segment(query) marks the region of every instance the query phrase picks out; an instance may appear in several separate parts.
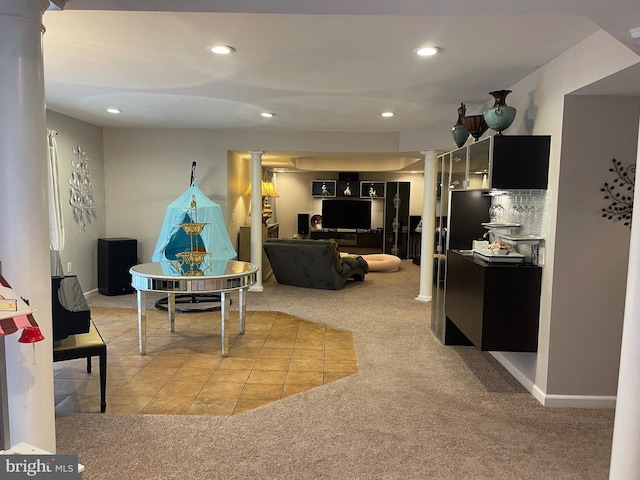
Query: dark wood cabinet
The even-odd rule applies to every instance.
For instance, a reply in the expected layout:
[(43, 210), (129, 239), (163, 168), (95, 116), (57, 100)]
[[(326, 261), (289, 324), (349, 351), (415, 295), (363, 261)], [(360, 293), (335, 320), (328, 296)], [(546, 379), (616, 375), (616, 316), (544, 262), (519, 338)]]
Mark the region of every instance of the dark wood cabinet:
[(547, 189), (548, 183), (548, 177), (550, 146), (550, 136), (505, 136), (495, 135), (493, 141), (491, 159), (491, 173), (490, 187), (501, 189)]
[(382, 246), (382, 239), (383, 237), (382, 232), (365, 232), (363, 233), (356, 233), (357, 239), (356, 238), (358, 248), (365, 248), (374, 249), (378, 252), (381, 252)]
[(437, 162), (436, 221), (443, 234), (436, 238), (434, 270), (434, 284), (431, 315), (431, 328), (437, 339), (446, 344), (474, 344), (483, 350), (536, 351), (541, 274), (541, 267), (505, 265), (465, 265), (450, 249), (472, 249), (473, 241), (484, 237), (488, 230), (481, 224), (489, 222), (490, 190), (495, 189), (504, 191), (543, 190), (547, 189), (551, 136), (494, 135), (439, 156)]
[(448, 220), (447, 230), (448, 236), (448, 243), (444, 249), (467, 249), (471, 247), (474, 240), (481, 239), (487, 231), (481, 224), (489, 221), (489, 208), (491, 205), (491, 197), (486, 194), (486, 191), (478, 190), (470, 190), (466, 191), (452, 191), (450, 197), (452, 215)]
[(542, 268), (538, 266), (514, 264), (490, 264), (451, 250), (447, 252), (447, 277), (445, 311), (446, 318), (445, 337), (445, 344), (468, 344), (465, 339), (479, 349), (489, 351), (503, 351), (536, 352), (537, 347)]
[(385, 207), (384, 216), (384, 233), (385, 231), (384, 253), (395, 255), (401, 258), (407, 258), (409, 239), (409, 218), (410, 182), (387, 182), (386, 189)]
[(311, 184), (313, 197), (369, 198), (373, 202), (379, 201), (383, 203), (383, 229), (384, 233), (375, 231), (360, 233), (351, 233), (330, 231), (310, 232), (311, 239), (334, 239), (343, 250), (352, 253), (386, 253), (396, 255), (402, 258), (408, 258), (410, 251), (410, 224), (409, 220), (410, 182), (359, 181), (356, 173), (341, 173), (339, 180), (313, 180)]
[(348, 253), (366, 254), (373, 253), (381, 253), (383, 246), (383, 236), (382, 232), (371, 231), (369, 232), (348, 232), (326, 231), (312, 231), (310, 234), (311, 239), (315, 239), (334, 240), (338, 245), (340, 251)]
[(495, 135), (440, 156), (448, 162), (450, 173), (447, 183), (451, 190), (498, 189), (536, 189), (547, 190), (550, 146), (551, 136), (511, 135)]

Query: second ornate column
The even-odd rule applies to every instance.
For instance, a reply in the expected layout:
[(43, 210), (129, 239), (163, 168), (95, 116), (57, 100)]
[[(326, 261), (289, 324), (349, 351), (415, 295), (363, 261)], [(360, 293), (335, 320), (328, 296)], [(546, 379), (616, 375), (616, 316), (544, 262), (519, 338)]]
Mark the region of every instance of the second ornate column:
[(251, 263), (259, 268), (256, 283), (248, 289), (252, 291), (262, 292), (264, 289), (262, 281), (262, 249), (263, 245), (262, 228), (262, 158), (264, 151), (252, 150), (249, 152), (251, 155), (251, 220)]
[(437, 156), (435, 151), (421, 151), (425, 158), (424, 175), (424, 186), (423, 203), (422, 226), (420, 254), (420, 291), (416, 300), (428, 302), (432, 300), (433, 272), (433, 260), (435, 229), (435, 214), (436, 160)]

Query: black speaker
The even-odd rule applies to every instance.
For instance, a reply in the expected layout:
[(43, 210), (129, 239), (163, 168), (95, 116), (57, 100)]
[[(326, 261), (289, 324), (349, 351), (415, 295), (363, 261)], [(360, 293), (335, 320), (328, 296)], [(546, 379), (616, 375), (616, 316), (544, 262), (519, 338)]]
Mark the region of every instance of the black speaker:
[(339, 172), (339, 180), (341, 181), (358, 182), (359, 180), (359, 173), (355, 172)]
[(308, 235), (310, 230), (310, 221), (309, 214), (304, 213), (300, 213), (299, 215), (298, 213), (298, 228), (297, 233), (301, 235)]
[(128, 270), (138, 263), (137, 258), (137, 240), (129, 238), (100, 238), (98, 241), (98, 289), (100, 293), (111, 296), (132, 293), (134, 290), (131, 284), (131, 275)]

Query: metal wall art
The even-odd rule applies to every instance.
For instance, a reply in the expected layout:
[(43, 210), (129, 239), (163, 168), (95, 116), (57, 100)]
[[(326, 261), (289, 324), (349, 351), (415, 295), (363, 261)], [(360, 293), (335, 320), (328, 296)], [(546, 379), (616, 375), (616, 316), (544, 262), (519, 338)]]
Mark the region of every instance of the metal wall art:
[(86, 226), (91, 223), (91, 220), (96, 218), (95, 210), (96, 202), (93, 197), (94, 189), (92, 182), (92, 174), (86, 152), (82, 151), (81, 147), (78, 146), (72, 150), (78, 161), (71, 161), (72, 168), (71, 177), (69, 181), (70, 189), (70, 198), (69, 202), (73, 209), (74, 220), (82, 233), (86, 230)]
[(632, 221), (633, 205), (635, 182), (635, 175), (636, 165), (623, 166), (622, 162), (612, 158), (613, 167), (609, 168), (609, 172), (613, 172), (617, 175), (611, 183), (605, 182), (603, 187), (600, 190), (605, 193), (604, 199), (609, 201), (609, 205), (602, 209), (602, 217), (616, 222), (623, 221), (625, 226), (630, 226)]

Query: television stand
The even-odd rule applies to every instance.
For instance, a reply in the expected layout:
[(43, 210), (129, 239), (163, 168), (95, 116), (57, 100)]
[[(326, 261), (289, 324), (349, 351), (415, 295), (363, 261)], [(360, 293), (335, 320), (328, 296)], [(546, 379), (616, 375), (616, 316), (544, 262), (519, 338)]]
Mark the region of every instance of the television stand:
[(381, 231), (355, 231), (345, 232), (324, 230), (322, 231), (310, 231), (310, 239), (317, 239), (334, 240), (338, 245), (341, 251), (352, 253), (383, 253), (383, 242), (384, 236)]
[(352, 233), (336, 232), (336, 239), (340, 246), (357, 246), (357, 233)]

